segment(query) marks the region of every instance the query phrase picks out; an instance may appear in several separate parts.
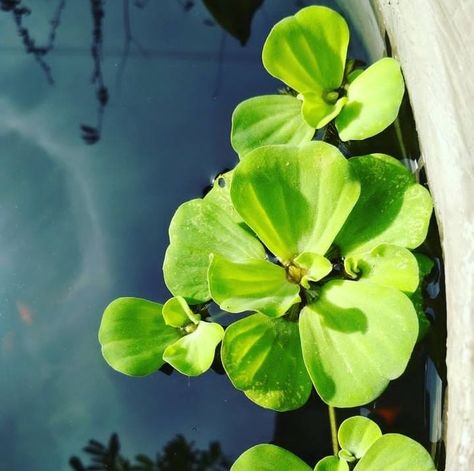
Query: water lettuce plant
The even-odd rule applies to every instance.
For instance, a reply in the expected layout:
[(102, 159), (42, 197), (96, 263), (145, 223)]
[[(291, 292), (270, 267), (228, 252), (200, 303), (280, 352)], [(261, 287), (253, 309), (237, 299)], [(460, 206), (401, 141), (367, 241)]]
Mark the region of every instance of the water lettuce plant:
[[(418, 319), (410, 297), (419, 285), (418, 263), (410, 250), (422, 243), (426, 235), (432, 208), (430, 195), (397, 160), (387, 155), (375, 154), (345, 159), (335, 147), (323, 142), (312, 142), (301, 146), (267, 146), (258, 148), (243, 158), (229, 177), (223, 189), (218, 183), (207, 197), (185, 203), (178, 209), (170, 225), (170, 245), (165, 255), (164, 273), (167, 286), (174, 295), (182, 296), (192, 305), (214, 300), (224, 312), (237, 313), (249, 311), (255, 313), (230, 325), (226, 330), (222, 348), (223, 365), (233, 384), (259, 405), (277, 410), (295, 409), (306, 402), (313, 384), (324, 401), (339, 408), (360, 405), (375, 399), (390, 382), (404, 371), (418, 334)], [(218, 194), (222, 203), (214, 204)]]
[(164, 306), (144, 299), (127, 297), (114, 300), (105, 310), (99, 331), (99, 340), (102, 346), (102, 353), (106, 361), (116, 370), (131, 376), (144, 376), (155, 372), (166, 362), (183, 374), (190, 376), (197, 376), (208, 370), (213, 362), (215, 349), (222, 339), (225, 330), (219, 324), (201, 320), (201, 316), (192, 312), (183, 298), (179, 297), (169, 299)]
[[(113, 368), (130, 376), (143, 376), (153, 373), (167, 363), (186, 376), (197, 376), (211, 368), (220, 341), (220, 358), (231, 383), (257, 405), (278, 411), (297, 409), (307, 402), (313, 388), (331, 408), (360, 406), (378, 398), (390, 381), (403, 374), (416, 342), (424, 337), (429, 325), (423, 311), (422, 280), (433, 267), (430, 258), (412, 251), (425, 241), (432, 210), (431, 196), (396, 158), (378, 153), (346, 158), (336, 147), (315, 138), (315, 131), (333, 122), (341, 141), (369, 138), (394, 122), (405, 90), (399, 64), (394, 59), (384, 58), (364, 70), (346, 56), (350, 33), (342, 16), (326, 7), (312, 6), (280, 22), (271, 30), (263, 49), (263, 63), (268, 72), (289, 86), (290, 94), (255, 97), (238, 105), (232, 117), (231, 143), (241, 159), (234, 169), (219, 176), (207, 196), (182, 203), (172, 218), (163, 268), (164, 280), (172, 296), (164, 305), (139, 298), (119, 298), (106, 307), (98, 334), (104, 358)], [(395, 434), (382, 435), (377, 425), (364, 417), (345, 420), (339, 430), (340, 453), (319, 461), (314, 471), (434, 470), (431, 458), (421, 446), (409, 438)], [(310, 470), (299, 458), (274, 445), (259, 445), (245, 452), (235, 463), (232, 470)], [(214, 302), (227, 317), (225, 330), (209, 312)]]
[(356, 61), (347, 59), (349, 39), (349, 28), (343, 17), (333, 10), (320, 6), (311, 6), (302, 9), (295, 15), (282, 20), (273, 27), (264, 45), (262, 56), (264, 66), (269, 73), (286, 84), (298, 96), (282, 95), (271, 95), (252, 98), (239, 104), (234, 113), (231, 140), (234, 148), (240, 157), (256, 147), (271, 144), (300, 144), (311, 140), (316, 130), (324, 127), (334, 120), (341, 141), (366, 139), (380, 133), (396, 119), (404, 92), (404, 83), (399, 64), (394, 58), (383, 58), (364, 70), (356, 66)]
[[(338, 432), (338, 439), (341, 449), (337, 455), (326, 457), (319, 461), (314, 468), (314, 471), (407, 471), (436, 471), (434, 464), (429, 454), (419, 443), (401, 434), (383, 434), (377, 424), (369, 419), (361, 416), (356, 416), (345, 420), (340, 426)], [(274, 445), (262, 444), (253, 447), (242, 454), (231, 467), (231, 471), (248, 471), (252, 470), (267, 471), (311, 471), (310, 467), (298, 457), (284, 449)]]

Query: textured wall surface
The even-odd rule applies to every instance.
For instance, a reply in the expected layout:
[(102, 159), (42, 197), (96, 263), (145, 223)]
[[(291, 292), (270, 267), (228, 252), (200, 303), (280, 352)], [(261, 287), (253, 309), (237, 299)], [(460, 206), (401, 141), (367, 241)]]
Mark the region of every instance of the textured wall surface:
[[(371, 0), (380, 25), (386, 28), (395, 54), (401, 61), (415, 116), (423, 156), (439, 222), (445, 259), (448, 319), (448, 350), (447, 357), (449, 390), (447, 440), (447, 471), (466, 471), (474, 469), (474, 256), (474, 29), (472, 22), (474, 17), (474, 0)], [(354, 0), (352, 6), (370, 1)]]

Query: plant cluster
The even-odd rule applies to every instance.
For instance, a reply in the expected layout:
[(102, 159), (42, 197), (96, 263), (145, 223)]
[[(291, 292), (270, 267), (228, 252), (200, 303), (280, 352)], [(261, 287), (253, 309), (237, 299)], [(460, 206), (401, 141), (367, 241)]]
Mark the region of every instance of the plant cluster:
[[(337, 148), (317, 138), (321, 129), (334, 124), (341, 141), (366, 139), (384, 130), (396, 119), (405, 88), (398, 61), (385, 57), (364, 70), (348, 57), (349, 29), (344, 19), (332, 9), (312, 5), (273, 26), (263, 48), (263, 64), (269, 73), (283, 81), (291, 93), (250, 98), (237, 106), (232, 118), (231, 142), (240, 160), (234, 169), (218, 177), (207, 196), (184, 203), (176, 211), (169, 229), (170, 242), (163, 265), (164, 279), (173, 297), (163, 305), (138, 298), (117, 298), (104, 312), (99, 334), (104, 359), (116, 370), (132, 376), (150, 375), (166, 362), (185, 375), (196, 376), (210, 369), (217, 345), (221, 342), (221, 360), (231, 383), (257, 405), (278, 411), (294, 410), (305, 404), (313, 388), (330, 407), (355, 407), (376, 399), (392, 380), (403, 374), (414, 347), (428, 325), (422, 309), (420, 282), (431, 267), (428, 257), (411, 252), (426, 238), (432, 207), (430, 194), (396, 158), (381, 153), (345, 158)], [(317, 463), (316, 470), (349, 470), (366, 471), (379, 469), (404, 470), (407, 455), (414, 471), (434, 470), (432, 460), (422, 446), (401, 435), (385, 435), (368, 419), (357, 417), (343, 423), (339, 430), (340, 454)], [(292, 454), (272, 445), (260, 445), (244, 453), (233, 466), (234, 471), (258, 469), (305, 470), (309, 468)], [(224, 329), (208, 312), (209, 303), (215, 302), (224, 313), (249, 313)], [(382, 467), (389, 456), (394, 465)]]

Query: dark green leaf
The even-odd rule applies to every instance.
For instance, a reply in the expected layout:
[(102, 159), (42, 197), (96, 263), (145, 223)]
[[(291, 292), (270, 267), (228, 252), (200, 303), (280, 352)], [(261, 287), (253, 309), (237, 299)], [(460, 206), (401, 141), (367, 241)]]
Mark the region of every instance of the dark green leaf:
[(380, 244), (390, 244), (411, 249), (415, 248), (423, 242), (426, 236), (432, 209), (432, 202), (429, 192), (421, 185), (416, 182), (413, 175), (398, 161), (392, 157), (382, 154), (373, 154), (364, 156), (351, 158), (349, 162), (361, 181), (361, 190), (360, 197), (341, 231), (336, 238), (336, 243), (341, 249), (343, 255), (350, 255), (356, 253), (368, 252)]

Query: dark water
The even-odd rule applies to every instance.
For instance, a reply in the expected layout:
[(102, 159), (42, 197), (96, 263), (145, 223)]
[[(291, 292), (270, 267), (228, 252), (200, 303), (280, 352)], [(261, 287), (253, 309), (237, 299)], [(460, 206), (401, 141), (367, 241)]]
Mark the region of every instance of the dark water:
[[(179, 203), (199, 195), (216, 173), (237, 163), (229, 142), (230, 114), (237, 103), (252, 96), (274, 92), (279, 85), (264, 71), (260, 59), (261, 46), (271, 25), (298, 9), (293, 0), (268, 0), (255, 16), (250, 39), (244, 48), (215, 24), (200, 1), (187, 12), (185, 0), (150, 0), (130, 4), (131, 29), (140, 47), (132, 41), (127, 63), (123, 66), (124, 28), (122, 2), (106, 2), (105, 6), (102, 76), (111, 98), (105, 109), (100, 142), (88, 146), (81, 137), (80, 123), (96, 128), (98, 104), (91, 79), (94, 69), (90, 48), (94, 26), (89, 2), (66, 2), (53, 51), (45, 57), (56, 85), (51, 86), (39, 64), (25, 53), (10, 13), (0, 13), (0, 336), (0, 470), (56, 471), (69, 469), (68, 461), (92, 438), (105, 442), (114, 431), (119, 434), (123, 454), (130, 457), (140, 452), (152, 456), (179, 433), (203, 449), (216, 439), (231, 460), (256, 443), (273, 441), (292, 450), (314, 463), (316, 457), (331, 453), (326, 406), (314, 397), (303, 410), (278, 415), (254, 405), (232, 387), (226, 377), (210, 372), (196, 379), (158, 373), (147, 378), (133, 379), (116, 373), (104, 363), (96, 337), (102, 311), (113, 298), (127, 294), (164, 302), (168, 296), (161, 272), (169, 222)], [(443, 376), (444, 355), (438, 348), (444, 344), (442, 294), (436, 293), (431, 307), (440, 326), (416, 352), (408, 375), (393, 383), (375, 407), (397, 411), (394, 421), (367, 407), (388, 432), (391, 426), (429, 444), (430, 416), (426, 384), (433, 395), (436, 368), (426, 367), (426, 351), (430, 351)], [(38, 43), (48, 43), (49, 24), (58, 3), (51, 0), (31, 1), (32, 13), (23, 21)], [(440, 257), (435, 227), (424, 251)], [(351, 56), (365, 59), (355, 34)]]

